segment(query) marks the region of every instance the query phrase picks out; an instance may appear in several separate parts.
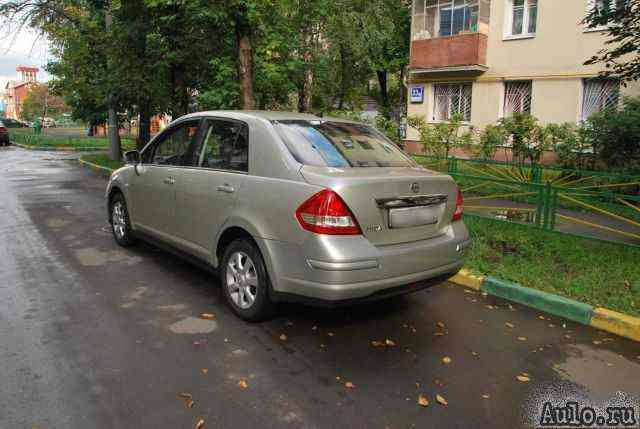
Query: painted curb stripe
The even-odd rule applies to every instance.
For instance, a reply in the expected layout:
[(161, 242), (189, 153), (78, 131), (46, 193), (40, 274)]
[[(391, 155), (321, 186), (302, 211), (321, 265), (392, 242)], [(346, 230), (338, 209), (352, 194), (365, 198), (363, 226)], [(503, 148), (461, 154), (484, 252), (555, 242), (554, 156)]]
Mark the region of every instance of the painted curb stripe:
[(484, 281), (484, 276), (479, 276), (473, 275), (470, 271), (466, 269), (462, 269), (459, 273), (449, 280), (450, 281), (469, 288), (479, 291)]
[(490, 277), (476, 276), (472, 274), (467, 269), (463, 269), (455, 276), (451, 278), (450, 282), (466, 287), (478, 290), (478, 281), (481, 281), (480, 290), (489, 294), (565, 318), (611, 333), (640, 342), (640, 318), (635, 317), (603, 308), (596, 308), (580, 302), (522, 286), (516, 283), (504, 281)]
[(625, 337), (636, 341), (640, 341), (640, 318), (630, 316), (603, 308), (596, 308), (594, 311), (593, 317), (590, 324), (593, 327)]
[(573, 300), (556, 295), (522, 286), (516, 283), (499, 280), (488, 276), (483, 283), (481, 290), (490, 294), (534, 308), (587, 325), (589, 325), (593, 314), (593, 307), (589, 305)]

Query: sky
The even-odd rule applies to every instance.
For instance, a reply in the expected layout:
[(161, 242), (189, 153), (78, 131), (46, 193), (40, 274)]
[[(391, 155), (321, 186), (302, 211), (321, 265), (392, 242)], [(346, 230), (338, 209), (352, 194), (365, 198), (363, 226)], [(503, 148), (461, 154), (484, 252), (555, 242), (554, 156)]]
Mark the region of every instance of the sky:
[(38, 80), (45, 83), (49, 78), (48, 74), (44, 71), (44, 67), (50, 57), (47, 40), (28, 29), (24, 29), (17, 34), (0, 34), (0, 91), (4, 91), (5, 86), (8, 80), (14, 80), (19, 79), (19, 74), (14, 70), (21, 65), (39, 67)]

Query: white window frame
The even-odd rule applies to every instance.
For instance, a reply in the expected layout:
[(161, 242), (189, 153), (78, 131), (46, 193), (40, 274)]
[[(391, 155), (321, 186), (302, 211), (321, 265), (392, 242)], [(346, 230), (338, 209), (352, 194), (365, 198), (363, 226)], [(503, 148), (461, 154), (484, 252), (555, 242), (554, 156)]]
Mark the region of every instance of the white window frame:
[[(466, 123), (470, 123), (472, 118), (473, 88), (473, 82), (467, 81), (463, 82), (441, 82), (433, 84), (432, 89), (433, 108), (431, 112), (432, 122), (445, 122), (451, 119), (454, 113), (462, 113), (463, 115), (462, 122)], [(442, 86), (458, 86), (457, 90), (458, 90), (461, 101), (463, 96), (462, 92), (464, 87), (468, 85), (469, 89), (468, 109), (469, 111), (468, 118), (464, 117), (464, 112), (460, 111), (463, 103), (461, 102), (459, 107), (458, 112), (452, 112), (451, 110), (450, 99), (449, 101), (448, 118), (440, 118), (436, 117), (439, 111), (438, 106), (438, 87)]]
[[(459, 9), (464, 9), (463, 26), (461, 32), (468, 31), (472, 29), (464, 30), (464, 24), (467, 20), (466, 12), (472, 7), (477, 6), (476, 33), (480, 25), (480, 16), (481, 0), (435, 0), (435, 5), (426, 5), (426, 0), (413, 0), (412, 7), (412, 40), (419, 40), (442, 37), (452, 37), (461, 33), (452, 34), (445, 36), (440, 36), (440, 18), (441, 16), (440, 11), (444, 8), (449, 8), (451, 11), (451, 24), (450, 33), (453, 33), (453, 18), (454, 10)], [(435, 10), (433, 30), (433, 35), (427, 31), (427, 9)], [(422, 13), (416, 13), (416, 6), (419, 1), (423, 6)], [(414, 31), (416, 27), (416, 23), (420, 25), (421, 31)], [(427, 37), (418, 37), (425, 32), (425, 36), (429, 33)], [(465, 2), (461, 5), (455, 5), (457, 2)]]
[[(514, 0), (504, 0), (506, 3), (505, 15), (504, 40), (520, 39), (535, 38), (537, 33), (539, 24), (539, 16), (540, 0), (524, 0), (523, 7), (523, 31), (519, 34), (513, 34), (512, 31), (513, 27), (514, 5)], [(536, 12), (536, 32), (531, 33), (528, 31), (531, 17), (530, 15), (531, 5), (535, 1), (537, 9)]]

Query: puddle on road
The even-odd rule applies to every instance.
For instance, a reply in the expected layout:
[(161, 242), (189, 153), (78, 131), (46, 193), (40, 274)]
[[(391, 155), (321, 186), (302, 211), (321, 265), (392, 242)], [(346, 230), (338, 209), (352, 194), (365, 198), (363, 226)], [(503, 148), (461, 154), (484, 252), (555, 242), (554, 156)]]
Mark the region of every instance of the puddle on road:
[(125, 252), (119, 250), (105, 251), (101, 251), (95, 248), (85, 248), (81, 249), (75, 250), (75, 256), (82, 266), (90, 266), (94, 267), (103, 266), (109, 263), (123, 263), (127, 265), (134, 265), (142, 262), (143, 258), (136, 256), (132, 256)]
[(209, 320), (192, 317), (188, 317), (168, 326), (170, 331), (176, 334), (207, 334), (212, 332), (217, 329), (217, 322), (213, 320)]

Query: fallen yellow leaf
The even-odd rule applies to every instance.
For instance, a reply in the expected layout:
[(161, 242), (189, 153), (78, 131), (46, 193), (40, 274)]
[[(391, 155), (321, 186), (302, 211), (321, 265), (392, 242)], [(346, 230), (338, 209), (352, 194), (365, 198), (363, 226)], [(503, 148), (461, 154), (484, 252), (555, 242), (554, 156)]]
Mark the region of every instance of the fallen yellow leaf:
[(200, 318), (204, 319), (209, 320), (215, 319), (215, 315), (210, 313), (202, 313), (200, 316)]
[(239, 379), (238, 385), (241, 389), (245, 389), (248, 388), (248, 384), (246, 380), (245, 379), (241, 379), (240, 381)]
[(482, 397), (484, 399), (489, 399), (490, 397), (491, 396), (487, 394), (483, 394)]
[(509, 322), (506, 322), (505, 324), (507, 327), (512, 329), (515, 328), (515, 325)]
[(479, 354), (477, 352), (473, 351), (470, 353), (474, 356), (478, 356)]
[(178, 396), (184, 399), (192, 399), (192, 395), (190, 393), (186, 393), (182, 392), (184, 393), (179, 393)]
[(523, 382), (529, 382), (530, 380), (531, 379), (527, 376), (523, 375), (519, 375), (516, 377), (518, 381)]
[(385, 342), (386, 346), (391, 347), (395, 347), (395, 342), (389, 339), (386, 339)]
[(281, 341), (285, 341), (287, 340), (287, 336), (285, 334), (281, 334), (279, 338)]
[(445, 324), (442, 322), (437, 322), (436, 326), (437, 324), (437, 328), (438, 327), (442, 329), (444, 329), (445, 328)]
[(328, 332), (328, 334), (326, 334), (330, 337), (333, 337), (335, 334), (332, 332)]
[(345, 387), (349, 389), (351, 389), (355, 388), (355, 386), (352, 382), (348, 381), (345, 383)]
[(194, 429), (204, 429), (205, 422), (204, 419), (200, 418), (196, 423), (194, 427)]
[(526, 337), (521, 336), (517, 338), (519, 341), (527, 341), (527, 337)]
[(419, 395), (418, 398), (418, 404), (423, 407), (427, 407), (429, 405), (429, 401), (428, 400), (425, 396), (421, 395)]
[(202, 368), (201, 370), (202, 374), (207, 375), (209, 370), (207, 369), (209, 368)]
[(449, 357), (444, 357), (442, 360), (443, 363), (446, 364), (450, 364), (452, 361), (453, 360)]
[(383, 347), (384, 345), (385, 344), (381, 341), (374, 340), (370, 342), (373, 347)]
[(540, 315), (539, 314), (538, 319), (542, 320), (546, 320), (544, 316)]
[(187, 408), (193, 408), (194, 404), (195, 405), (194, 401), (190, 399), (186, 403)]
[(594, 340), (593, 343), (594, 345), (598, 345), (602, 344), (602, 341), (596, 340)]
[(442, 396), (438, 394), (436, 396), (436, 401), (440, 404), (444, 406), (447, 406), (448, 404), (447, 400)]

